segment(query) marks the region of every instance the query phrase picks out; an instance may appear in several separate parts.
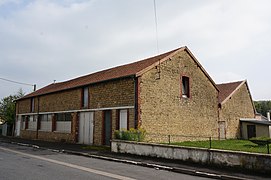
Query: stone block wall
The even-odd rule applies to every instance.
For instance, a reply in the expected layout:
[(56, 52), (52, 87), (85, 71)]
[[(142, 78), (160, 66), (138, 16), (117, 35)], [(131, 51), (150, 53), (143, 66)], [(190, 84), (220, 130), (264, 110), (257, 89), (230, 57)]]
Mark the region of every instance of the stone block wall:
[(94, 139), (93, 143), (97, 145), (101, 145), (102, 144), (102, 140), (103, 136), (102, 138), (103, 128), (103, 111), (95, 111), (94, 114)]
[(31, 103), (31, 99), (22, 99), (24, 100), (17, 101), (16, 104), (16, 110), (17, 114), (26, 113), (30, 113)]
[(37, 139), (37, 137), (36, 134), (37, 136), (36, 131), (28, 130), (21, 130), (21, 137), (27, 139)]
[(90, 108), (94, 108), (93, 109), (97, 108), (116, 107), (129, 106), (133, 106), (134, 104), (134, 79), (131, 77), (127, 77), (129, 78), (124, 78), (96, 84), (91, 85), (89, 89), (90, 104)]
[[(34, 97), (34, 105), (35, 105), (34, 109), (34, 113), (41, 112), (48, 112), (63, 111), (80, 109), (81, 101), (81, 89), (74, 89), (70, 90), (64, 91), (41, 96), (38, 98), (39, 97)], [(18, 114), (25, 113), (31, 113), (31, 98), (26, 98), (28, 99), (19, 100), (17, 103), (17, 112)]]
[(225, 102), (220, 110), (220, 121), (225, 121), (226, 125), (226, 138), (240, 138), (240, 121), (239, 123), (240, 118), (253, 118), (255, 117), (254, 106), (249, 95), (247, 84), (243, 84), (241, 88), (237, 90), (232, 97)]
[(71, 133), (67, 133), (51, 132), (39, 131), (38, 134), (38, 139), (41, 140), (49, 141), (64, 142), (74, 143), (74, 141), (73, 137)]
[[(73, 89), (63, 91), (40, 96), (41, 97), (34, 97), (35, 104), (34, 113), (38, 113), (50, 112), (52, 113), (62, 111), (74, 111), (73, 115), (72, 128), (71, 133), (43, 132), (39, 130), (39, 139), (48, 140), (74, 142), (78, 142), (79, 126), (79, 119), (77, 110), (81, 110), (82, 98), (82, 87)], [(125, 78), (117, 79), (109, 81), (89, 85), (89, 109), (110, 108), (122, 107), (127, 106), (134, 106), (134, 101), (135, 96), (134, 87), (134, 77), (127, 77)], [(103, 111), (99, 110), (95, 110), (94, 115), (94, 144), (101, 145), (103, 142)], [(27, 113), (31, 113), (31, 98), (26, 99), (22, 99), (17, 102), (17, 114)], [(117, 111), (116, 109), (112, 109), (112, 138), (114, 135), (114, 130), (116, 129)], [(28, 130), (24, 130), (20, 137), (29, 138), (36, 138), (36, 131), (31, 132)], [(134, 111), (132, 108), (129, 112), (129, 122), (130, 127), (134, 127)]]
[[(161, 63), (160, 67), (154, 67), (140, 77), (139, 88), (139, 107), (141, 127), (143, 127), (149, 134), (163, 134), (167, 135), (171, 134), (179, 135), (202, 136), (217, 136), (218, 107), (218, 92), (217, 90), (208, 78), (203, 72), (199, 66), (186, 51), (181, 51), (170, 59)], [(181, 95), (181, 76), (185, 76), (189, 77), (190, 83), (190, 98), (183, 98)]]
[(134, 109), (129, 109), (128, 117), (129, 119), (129, 129), (132, 128), (138, 128), (136, 127), (135, 126), (135, 115), (134, 117), (135, 113), (134, 115)]
[[(105, 82), (89, 85), (89, 108), (92, 109), (113, 107), (134, 106), (134, 80), (131, 76), (127, 78), (124, 78)], [(82, 88), (77, 88), (45, 95), (40, 96), (39, 99), (36, 97), (34, 98), (35, 104), (34, 113), (40, 112), (51, 112), (60, 111), (77, 110), (81, 109)], [(23, 113), (30, 113), (31, 102), (31, 98), (27, 98), (29, 99), (25, 99), (17, 101), (18, 114)]]
[[(81, 89), (71, 89), (73, 90), (69, 90), (55, 93), (47, 95), (41, 96), (39, 99), (39, 110), (41, 112), (45, 112), (64, 111), (71, 110), (80, 109), (81, 105)], [(37, 108), (35, 108), (35, 112), (37, 112)], [(38, 104), (38, 103), (34, 103), (37, 104)]]

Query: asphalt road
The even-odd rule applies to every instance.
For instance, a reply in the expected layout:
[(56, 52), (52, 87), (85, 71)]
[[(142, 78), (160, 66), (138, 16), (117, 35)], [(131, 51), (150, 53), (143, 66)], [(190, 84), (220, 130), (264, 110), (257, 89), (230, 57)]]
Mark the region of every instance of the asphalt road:
[(0, 143), (0, 179), (7, 180), (25, 179), (26, 180), (34, 179), (43, 180), (51, 179), (60, 180), (70, 180), (78, 179), (82, 180), (87, 179), (95, 180), (108, 179), (123, 179), (127, 180), (138, 179), (146, 180), (153, 179), (157, 180), (168, 179), (172, 180), (176, 179), (181, 180), (200, 180), (198, 179), (204, 180), (209, 178), (204, 178), (177, 173), (156, 169), (108, 161), (98, 159), (58, 153), (47, 150), (38, 149), (34, 148), (15, 145), (12, 144)]

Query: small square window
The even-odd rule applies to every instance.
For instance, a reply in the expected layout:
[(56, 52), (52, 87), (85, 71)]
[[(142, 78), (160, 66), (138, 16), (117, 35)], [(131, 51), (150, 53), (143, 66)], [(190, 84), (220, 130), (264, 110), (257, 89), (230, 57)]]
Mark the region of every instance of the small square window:
[(182, 77), (182, 97), (185, 98), (189, 98), (190, 96), (190, 86), (189, 77), (183, 76)]

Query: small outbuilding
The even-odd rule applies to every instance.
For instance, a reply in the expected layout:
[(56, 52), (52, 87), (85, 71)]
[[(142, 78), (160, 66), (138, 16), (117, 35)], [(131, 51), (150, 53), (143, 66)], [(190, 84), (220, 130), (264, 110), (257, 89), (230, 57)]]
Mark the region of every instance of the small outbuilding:
[(241, 138), (244, 139), (249, 139), (255, 137), (271, 137), (271, 121), (266, 120), (250, 119), (240, 119), (241, 129), (240, 128)]

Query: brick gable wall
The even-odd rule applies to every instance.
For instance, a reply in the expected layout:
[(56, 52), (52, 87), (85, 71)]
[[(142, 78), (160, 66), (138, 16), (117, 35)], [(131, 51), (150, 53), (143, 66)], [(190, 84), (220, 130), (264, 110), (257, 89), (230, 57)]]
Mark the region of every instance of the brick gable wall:
[(90, 108), (94, 108), (92, 109), (98, 108), (115, 107), (130, 106), (134, 106), (134, 79), (131, 77), (126, 77), (128, 78), (124, 78), (110, 81), (104, 83), (100, 83), (91, 85), (89, 89), (90, 99)]
[[(182, 135), (205, 136), (217, 136), (218, 107), (218, 92), (211, 82), (192, 59), (187, 52), (183, 51), (177, 54), (170, 60), (161, 63), (160, 68), (160, 77), (158, 80), (158, 73), (159, 68), (154, 68), (142, 75), (139, 84), (140, 88), (139, 92), (140, 112), (140, 125), (149, 133), (169, 135), (169, 134)], [(190, 81), (190, 93), (191, 97), (187, 99), (181, 97), (181, 90), (180, 77), (183, 75), (189, 77)]]
[(254, 108), (250, 98), (248, 88), (246, 83), (241, 86), (241, 88), (236, 91), (233, 96), (229, 99), (223, 104), (222, 105), (222, 109), (220, 109), (220, 121), (224, 121), (226, 124), (226, 138), (239, 138), (240, 136), (240, 121), (239, 123), (240, 118), (255, 118)]

